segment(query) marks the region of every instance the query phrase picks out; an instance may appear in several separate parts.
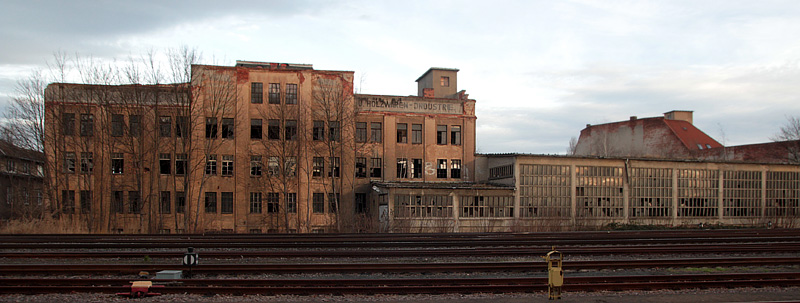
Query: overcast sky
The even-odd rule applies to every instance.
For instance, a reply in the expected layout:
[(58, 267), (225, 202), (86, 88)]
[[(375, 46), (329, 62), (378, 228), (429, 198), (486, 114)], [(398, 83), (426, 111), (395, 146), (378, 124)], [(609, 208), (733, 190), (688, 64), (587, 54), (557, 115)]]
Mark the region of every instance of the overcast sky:
[(0, 1), (0, 107), (8, 102), (17, 82), (53, 60), (53, 53), (60, 52), (103, 60), (124, 59), (132, 55), (186, 45), (200, 50), (206, 63), (232, 65), (241, 60), (314, 64), (315, 69), (354, 70), (359, 93), (395, 95), (416, 95), (416, 79), (430, 67), (460, 68), (457, 85), (477, 101), (477, 150), (483, 153), (519, 152), (548, 154), (565, 153), (570, 137), (577, 137), (585, 125), (625, 120), (630, 116), (655, 117), (671, 110), (694, 110), (694, 124), (724, 145), (768, 142), (790, 115), (800, 115), (800, 1), (671, 1), (310, 1)]

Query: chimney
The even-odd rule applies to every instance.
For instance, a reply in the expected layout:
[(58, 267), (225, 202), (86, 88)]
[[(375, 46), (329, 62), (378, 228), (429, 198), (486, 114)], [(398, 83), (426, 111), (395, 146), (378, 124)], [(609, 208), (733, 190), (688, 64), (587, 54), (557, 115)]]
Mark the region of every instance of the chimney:
[(434, 89), (432, 88), (424, 88), (423, 91), (423, 97), (426, 98), (434, 98)]

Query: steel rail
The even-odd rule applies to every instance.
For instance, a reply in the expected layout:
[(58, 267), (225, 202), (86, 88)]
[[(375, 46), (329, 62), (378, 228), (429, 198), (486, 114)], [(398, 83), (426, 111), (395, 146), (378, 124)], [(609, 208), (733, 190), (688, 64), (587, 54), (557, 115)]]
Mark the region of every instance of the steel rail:
[[(388, 250), (382, 249), (344, 250), (240, 250), (197, 250), (203, 258), (220, 259), (243, 258), (350, 258), (422, 256), (426, 257), (441, 256), (527, 256), (542, 255), (551, 250), (550, 246), (534, 247), (471, 248), (413, 249), (396, 249)], [(800, 252), (800, 243), (763, 243), (757, 244), (738, 243), (729, 245), (709, 244), (663, 245), (609, 246), (572, 246), (556, 247), (564, 254), (575, 255), (642, 254), (646, 255), (690, 253), (696, 254), (705, 253), (787, 253)], [(131, 250), (122, 251), (118, 250), (78, 251), (52, 251), (0, 252), (0, 258), (27, 259), (82, 258), (142, 258), (146, 256), (150, 258), (181, 258), (186, 250), (173, 251)]]

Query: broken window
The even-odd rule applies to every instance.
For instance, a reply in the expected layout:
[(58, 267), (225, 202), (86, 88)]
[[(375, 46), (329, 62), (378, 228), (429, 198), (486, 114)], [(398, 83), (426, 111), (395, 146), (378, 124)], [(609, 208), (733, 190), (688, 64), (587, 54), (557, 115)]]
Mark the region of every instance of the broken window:
[(447, 160), (445, 159), (438, 159), (437, 162), (438, 162), (437, 171), (437, 178), (447, 178)]
[(442, 145), (447, 145), (447, 126), (445, 125), (437, 125), (437, 144)]
[(124, 161), (123, 154), (121, 153), (112, 153), (111, 156), (111, 166), (112, 174), (123, 174), (124, 165)]
[(172, 130), (171, 117), (169, 116), (162, 116), (160, 117), (159, 118), (159, 136), (162, 137), (171, 137), (171, 128)]
[(314, 121), (313, 122), (313, 128), (312, 139), (315, 141), (323, 141), (324, 139), (325, 128), (324, 121), (316, 120)]
[(171, 155), (168, 153), (160, 153), (159, 156), (159, 168), (160, 174), (164, 174), (168, 175), (171, 174)]
[(408, 124), (404, 123), (398, 123), (396, 129), (396, 142), (399, 143), (407, 143), (408, 137)]
[(450, 131), (451, 137), (451, 144), (454, 145), (461, 145), (461, 126), (459, 126), (453, 125), (455, 126), (451, 126), (451, 133)]
[(397, 158), (397, 178), (408, 178), (408, 162), (407, 158)]
[(261, 139), (262, 137), (262, 120), (260, 119), (251, 119), (251, 123), (250, 138), (253, 139)]
[(232, 118), (225, 118), (221, 119), (221, 138), (226, 139), (230, 139), (234, 138), (234, 119)]
[(119, 137), (123, 136), (125, 124), (124, 126), (124, 115), (116, 114), (112, 114), (111, 121), (111, 136), (115, 137)]

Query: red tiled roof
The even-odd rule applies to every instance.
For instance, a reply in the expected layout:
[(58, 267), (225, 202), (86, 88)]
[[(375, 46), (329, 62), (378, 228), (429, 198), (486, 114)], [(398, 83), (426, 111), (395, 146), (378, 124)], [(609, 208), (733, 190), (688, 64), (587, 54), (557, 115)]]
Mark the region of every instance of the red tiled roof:
[(689, 150), (702, 150), (712, 148), (724, 147), (722, 145), (687, 121), (679, 120), (672, 120), (661, 118), (670, 129)]

